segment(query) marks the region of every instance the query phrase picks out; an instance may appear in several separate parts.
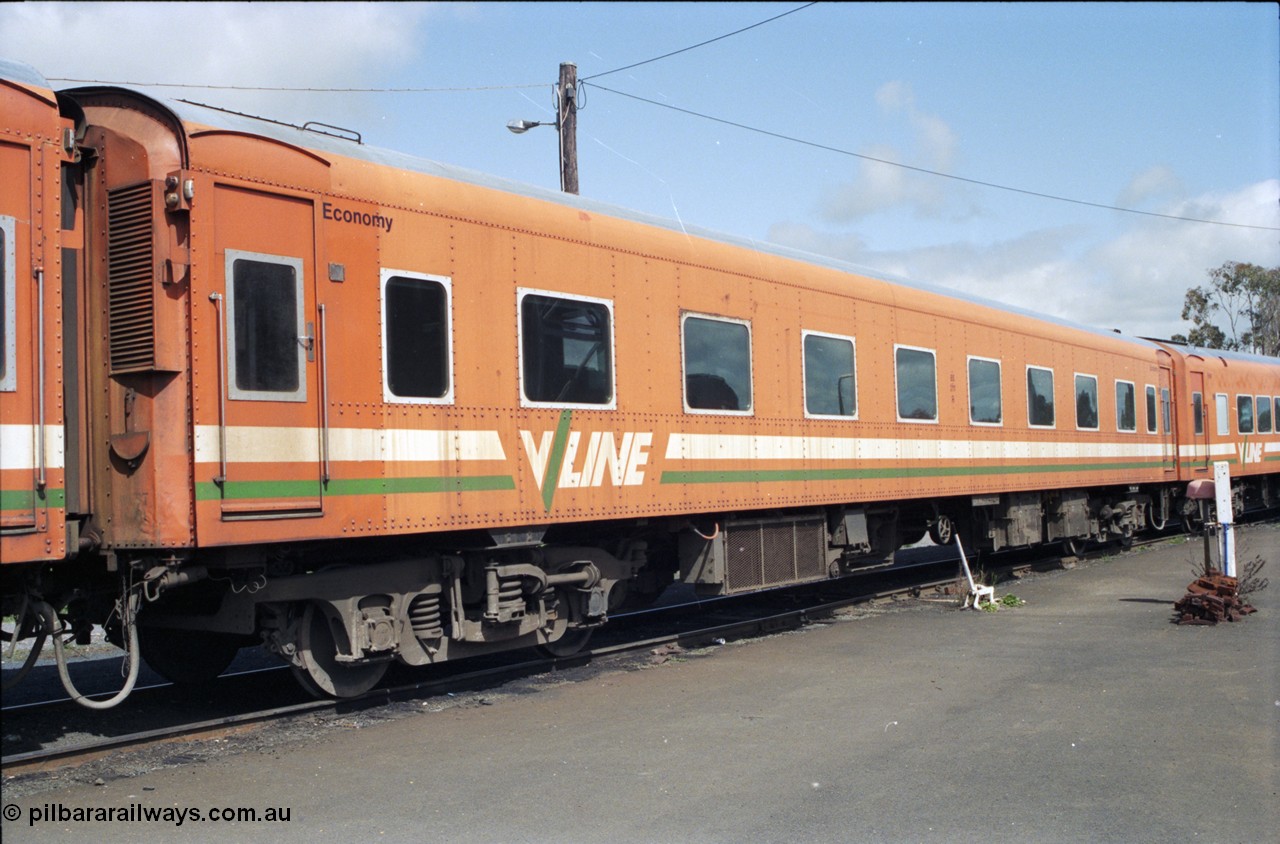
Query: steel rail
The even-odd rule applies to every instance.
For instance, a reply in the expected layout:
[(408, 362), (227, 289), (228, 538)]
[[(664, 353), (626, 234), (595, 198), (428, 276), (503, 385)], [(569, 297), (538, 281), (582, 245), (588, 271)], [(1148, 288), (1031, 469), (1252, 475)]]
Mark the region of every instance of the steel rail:
[[(766, 615), (593, 648), (566, 657), (544, 657), (452, 676), (375, 689), (361, 696), (339, 700), (315, 700), (269, 709), (127, 734), (86, 743), (9, 755), (0, 759), (0, 768), (7, 777), (90, 761), (106, 753), (189, 737), (196, 738), (275, 720), (326, 712), (336, 714), (368, 709), (400, 701), (439, 696), (457, 690), (469, 690), (551, 671), (558, 667), (609, 660), (668, 644), (694, 646), (721, 640), (748, 638), (788, 627), (799, 628), (813, 620), (853, 605), (955, 582), (954, 577), (895, 586)], [(690, 605), (678, 605), (668, 608), (675, 612)]]
[[(374, 689), (360, 696), (338, 700), (314, 700), (263, 710), (111, 737), (98, 741), (0, 757), (0, 771), (9, 776), (67, 766), (79, 759), (86, 762), (110, 752), (180, 739), (210, 736), (265, 722), (318, 713), (338, 714), (370, 709), (396, 702), (434, 697), (457, 691), (469, 691), (555, 670), (559, 667), (611, 660), (668, 644), (699, 646), (720, 640), (743, 639), (784, 629), (796, 629), (841, 609), (907, 593), (916, 595), (925, 590), (956, 583), (956, 574), (944, 577), (903, 583), (771, 614), (591, 648), (563, 657), (543, 657), (450, 676)], [(989, 570), (1002, 575), (1027, 571), (1053, 560), (1063, 561), (1081, 559), (1058, 553), (1043, 555), (1031, 560), (1008, 561)], [(760, 597), (761, 593), (691, 602), (616, 616), (620, 618), (663, 613), (675, 614), (712, 603), (727, 608), (733, 597)], [(899, 569), (881, 569), (863, 576), (879, 576), (959, 562), (958, 556)], [(1128, 549), (1170, 541), (1176, 534), (1136, 539)], [(803, 586), (838, 586), (840, 579), (807, 584)], [(224, 676), (240, 676), (274, 669), (258, 669)], [(66, 703), (24, 704), (23, 709)]]

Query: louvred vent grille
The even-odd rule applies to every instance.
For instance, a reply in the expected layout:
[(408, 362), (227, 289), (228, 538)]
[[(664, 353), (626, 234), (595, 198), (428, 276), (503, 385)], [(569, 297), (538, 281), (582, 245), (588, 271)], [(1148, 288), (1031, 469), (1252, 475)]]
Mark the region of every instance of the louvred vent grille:
[(112, 374), (155, 368), (154, 247), (152, 233), (154, 190), (150, 181), (111, 190), (108, 196), (108, 281), (110, 348)]

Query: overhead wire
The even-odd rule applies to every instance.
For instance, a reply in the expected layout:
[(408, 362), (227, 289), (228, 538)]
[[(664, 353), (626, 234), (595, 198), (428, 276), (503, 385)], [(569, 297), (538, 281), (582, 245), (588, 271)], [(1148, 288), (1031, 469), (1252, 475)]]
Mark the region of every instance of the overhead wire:
[(607, 71), (586, 76), (579, 80), (581, 82), (609, 75), (631, 69), (672, 57), (737, 35), (775, 21), (816, 5), (817, 1), (811, 2), (742, 28), (698, 43), (687, 47)]
[[(429, 93), (527, 89), (544, 87), (546, 83), (490, 86), (448, 87), (350, 88), (328, 88), (306, 87), (226, 85), (96, 80), (60, 77), (49, 77), (50, 81), (90, 84), (130, 85), (142, 87), (167, 88), (195, 88), (211, 90), (224, 90), (301, 93)], [(803, 5), (734, 31), (665, 54), (585, 77), (581, 81), (602, 77), (672, 57), (734, 36), (759, 27), (818, 4), (818, 0)]]
[(1159, 213), (1095, 202), (1014, 187), (902, 163), (767, 130), (605, 87), (593, 82), (593, 87), (605, 92), (765, 136), (855, 158), (933, 176), (1034, 197), (1101, 209), (1179, 221), (1267, 231), (1280, 231), (1280, 228)]
[[(1159, 213), (1061, 196), (938, 171), (868, 155), (752, 126), (612, 89), (591, 81), (599, 78), (653, 63), (709, 45), (757, 28), (817, 5), (815, 0), (745, 27), (651, 58), (579, 78), (580, 109), (585, 103), (587, 82), (605, 92), (746, 131), (834, 153), (932, 176), (1033, 197), (1100, 209), (1177, 221), (1267, 231), (1280, 231), (1280, 228)], [(53, 81), (95, 84), (125, 84), (149, 87), (201, 88), (213, 90), (270, 91), (324, 93), (431, 93), (529, 89), (544, 87), (545, 83), (500, 86), (376, 88), (328, 88), (219, 85), (194, 85), (175, 83), (111, 83), (103, 81), (52, 77)]]
[(57, 77), (48, 77), (49, 81), (83, 84), (122, 85), (158, 88), (191, 88), (213, 90), (302, 93), (444, 93), (526, 89), (547, 87), (545, 83), (510, 85), (454, 87), (351, 88), (331, 88), (227, 85), (153, 82), (119, 81)]

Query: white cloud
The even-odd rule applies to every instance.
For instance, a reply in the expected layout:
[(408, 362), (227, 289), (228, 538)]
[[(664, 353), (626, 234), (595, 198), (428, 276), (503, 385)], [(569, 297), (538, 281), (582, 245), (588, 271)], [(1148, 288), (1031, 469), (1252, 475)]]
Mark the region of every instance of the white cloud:
[(909, 250), (877, 251), (856, 235), (823, 234), (804, 224), (786, 223), (770, 228), (770, 239), (795, 248), (840, 259), (865, 269), (872, 276), (894, 276), (1053, 316), (1071, 318), (1071, 304), (1079, 295), (1078, 276), (1067, 256), (1081, 241), (1085, 231), (1077, 226), (1038, 231), (984, 247), (966, 242), (954, 242)]
[[(892, 81), (880, 86), (875, 95), (876, 103), (889, 115), (903, 117), (912, 140), (912, 148), (905, 152), (888, 145), (865, 147), (858, 153), (880, 161), (860, 160), (854, 181), (834, 187), (821, 201), (819, 213), (830, 223), (844, 223), (878, 212), (904, 206), (923, 217), (938, 218), (947, 213), (956, 185), (888, 163), (905, 164), (941, 172), (950, 172), (955, 158), (956, 139), (949, 123), (916, 107), (914, 91), (908, 83)], [(957, 216), (968, 216), (972, 210), (964, 209)]]
[[(1113, 304), (1134, 323), (1151, 326), (1146, 330), (1166, 336), (1186, 328), (1179, 315), (1186, 289), (1208, 282), (1208, 271), (1228, 261), (1248, 262), (1270, 267), (1280, 266), (1280, 221), (1280, 179), (1270, 179), (1230, 192), (1209, 194), (1163, 207), (1159, 213), (1239, 224), (1232, 226), (1153, 219), (1141, 221), (1123, 234), (1093, 250), (1086, 262), (1096, 277), (1108, 279), (1118, 292)], [(1270, 231), (1242, 226), (1271, 227)]]
[[(825, 219), (834, 223), (843, 223), (905, 205), (924, 216), (935, 217), (941, 213), (944, 202), (944, 193), (935, 181), (893, 165), (864, 159), (860, 161), (857, 175), (853, 182), (840, 185), (828, 192), (821, 201), (820, 212)], [(862, 149), (862, 154), (884, 161), (899, 162), (904, 158), (896, 149), (886, 146), (875, 146)]]
[(882, 85), (874, 94), (877, 105), (887, 112), (897, 112), (906, 109), (914, 109), (915, 105), (914, 91), (909, 84), (901, 81), (891, 81)]
[[(348, 3), (18, 3), (0, 7), (0, 55), (30, 64), (47, 77), (148, 83), (153, 82), (286, 87), (361, 87), (385, 78), (385, 70), (408, 63), (425, 42), (425, 23), (433, 6), (420, 4)], [(185, 97), (247, 110), (257, 109), (279, 116), (299, 95), (166, 88), (166, 96)]]
[[(1116, 328), (1128, 335), (1167, 337), (1186, 328), (1180, 317), (1185, 290), (1207, 281), (1207, 271), (1229, 260), (1280, 267), (1280, 232), (1150, 218), (1135, 218), (1135, 222), (1117, 236), (1098, 242), (1084, 226), (1042, 229), (984, 246), (966, 242), (945, 243), (912, 250), (879, 251), (855, 234), (825, 233), (803, 223), (777, 223), (768, 235), (775, 242), (867, 267), (869, 275), (896, 276), (947, 288), (1031, 311), (1105, 329)], [(1280, 180), (1267, 180), (1224, 194), (1209, 194), (1160, 209), (1162, 213), (1280, 229)]]
[(1183, 195), (1184, 191), (1181, 182), (1173, 171), (1167, 167), (1162, 165), (1151, 167), (1135, 176), (1117, 197), (1116, 204), (1121, 207), (1131, 208), (1138, 207), (1151, 200), (1162, 199), (1166, 201), (1170, 198)]

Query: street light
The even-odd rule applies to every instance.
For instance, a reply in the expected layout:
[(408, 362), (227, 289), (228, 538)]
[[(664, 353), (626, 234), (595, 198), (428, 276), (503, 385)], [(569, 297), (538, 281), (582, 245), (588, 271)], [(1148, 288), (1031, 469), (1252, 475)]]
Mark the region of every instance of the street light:
[(522, 134), (532, 128), (545, 125), (557, 126), (557, 122), (543, 122), (520, 120), (513, 120), (507, 123), (507, 127), (513, 134)]
[(557, 120), (545, 122), (521, 120), (508, 121), (507, 129), (515, 134), (522, 134), (532, 128), (540, 126), (553, 126), (558, 130), (560, 158), (561, 190), (575, 195), (579, 193), (576, 145), (576, 64), (563, 62), (560, 66), (560, 79), (555, 91)]

